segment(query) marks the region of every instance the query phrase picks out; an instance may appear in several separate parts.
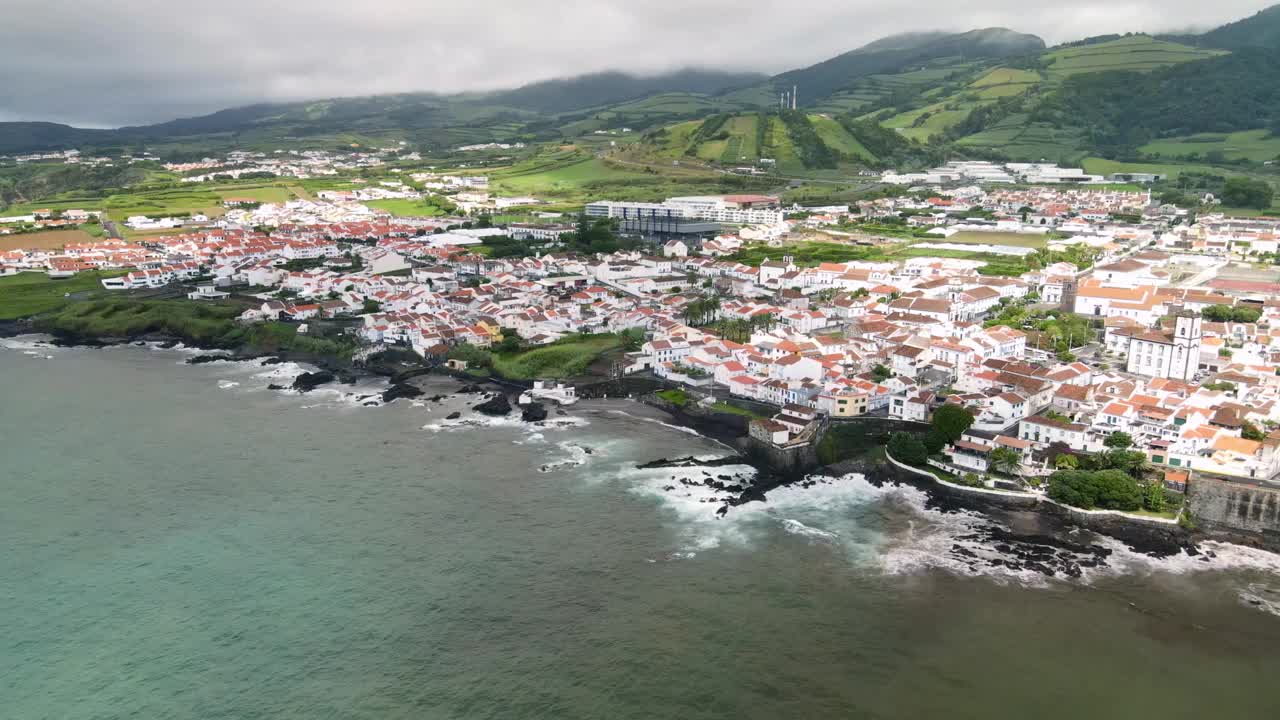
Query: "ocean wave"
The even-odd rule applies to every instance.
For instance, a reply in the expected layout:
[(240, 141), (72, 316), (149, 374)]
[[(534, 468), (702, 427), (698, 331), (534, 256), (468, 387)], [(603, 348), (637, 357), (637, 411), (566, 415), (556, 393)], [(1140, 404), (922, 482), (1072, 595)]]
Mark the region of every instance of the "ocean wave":
[(1280, 618), (1280, 589), (1264, 583), (1250, 583), (1239, 591), (1237, 596), (1241, 603), (1248, 607), (1254, 608), (1263, 612)]
[(745, 466), (706, 468), (695, 466), (641, 470), (622, 468), (615, 475), (634, 492), (655, 497), (677, 518), (682, 550), (731, 543), (750, 546), (779, 531), (840, 550), (856, 565), (894, 576), (938, 572), (1044, 589), (1056, 583), (1092, 584), (1101, 578), (1137, 574), (1249, 570), (1280, 576), (1280, 555), (1215, 541), (1200, 543), (1197, 555), (1186, 551), (1167, 557), (1154, 557), (1132, 549), (1118, 540), (1086, 532), (1030, 537), (1014, 532), (990, 517), (973, 511), (933, 509), (926, 493), (909, 485), (874, 484), (858, 473), (835, 478), (812, 476), (805, 483), (785, 486), (767, 492), (765, 500), (728, 507), (727, 502), (738, 494), (704, 484), (722, 474), (749, 481), (753, 471)]
[(546, 473), (586, 465), (598, 451), (590, 447), (576, 443), (566, 441), (557, 443), (556, 446), (563, 454), (560, 459), (555, 462), (545, 464), (539, 467), (539, 472)]
[(507, 416), (488, 416), (476, 413), (451, 420), (443, 420), (423, 425), (421, 429), (437, 433), (482, 428), (511, 428), (527, 430), (531, 435), (545, 432), (579, 428), (589, 425), (589, 421), (581, 417), (571, 416), (554, 417), (540, 422), (529, 422), (522, 420), (519, 414), (513, 413)]
[(788, 518), (783, 519), (781, 523), (783, 530), (791, 534), (815, 540), (828, 541), (835, 540), (840, 536), (836, 533), (827, 531), (814, 527), (809, 526), (797, 520)]

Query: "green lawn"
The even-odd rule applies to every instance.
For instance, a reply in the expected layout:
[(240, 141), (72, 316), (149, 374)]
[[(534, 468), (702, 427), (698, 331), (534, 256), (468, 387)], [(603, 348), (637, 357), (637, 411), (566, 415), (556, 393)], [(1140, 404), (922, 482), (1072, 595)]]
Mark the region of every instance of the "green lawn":
[(764, 416), (746, 409), (722, 401), (711, 404), (711, 409), (716, 412), (737, 415), (754, 419), (764, 418)]
[(57, 310), (72, 301), (64, 296), (69, 293), (106, 293), (100, 282), (102, 278), (120, 276), (120, 272), (93, 272), (80, 273), (69, 279), (52, 280), (44, 273), (20, 273), (14, 276), (0, 277), (0, 320), (13, 320)]
[(655, 395), (659, 398), (668, 402), (678, 407), (683, 407), (688, 404), (689, 400), (688, 394), (684, 390), (678, 389), (670, 389), (656, 392)]

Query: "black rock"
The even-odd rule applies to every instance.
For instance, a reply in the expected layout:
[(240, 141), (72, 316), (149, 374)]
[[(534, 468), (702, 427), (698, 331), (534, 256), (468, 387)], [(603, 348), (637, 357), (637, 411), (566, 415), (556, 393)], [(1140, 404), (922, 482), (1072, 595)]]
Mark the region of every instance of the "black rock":
[(187, 359), (186, 364), (197, 365), (229, 360), (228, 356), (215, 354), (205, 354), (203, 355), (198, 355)]
[(446, 416), (446, 420), (453, 420), (461, 418), (461, 413), (456, 411)]
[(175, 348), (180, 343), (176, 340), (171, 340), (160, 344), (158, 347), (166, 350)]
[(308, 392), (319, 386), (332, 382), (336, 379), (333, 373), (325, 371), (321, 371), (313, 373), (304, 373), (298, 376), (293, 383), (292, 388), (300, 392)]
[(268, 384), (268, 390), (285, 390), (285, 387), (278, 384)]
[(507, 416), (513, 409), (506, 395), (501, 393), (478, 405), (474, 406), (474, 410), (483, 414), (493, 416)]
[(476, 384), (466, 384), (456, 392), (459, 394), (470, 394), (483, 393), (484, 389)]
[(544, 406), (538, 403), (531, 403), (523, 407), (522, 414), (522, 420), (528, 422), (539, 422), (545, 420), (548, 415), (547, 411)]
[(381, 395), (383, 401), (388, 403), (401, 398), (415, 398), (424, 394), (422, 390), (412, 385), (402, 383), (393, 385), (385, 391)]
[(261, 361), (260, 364), (262, 366), (268, 366), (280, 364), (284, 362), (282, 358), (276, 357), (268, 357)]

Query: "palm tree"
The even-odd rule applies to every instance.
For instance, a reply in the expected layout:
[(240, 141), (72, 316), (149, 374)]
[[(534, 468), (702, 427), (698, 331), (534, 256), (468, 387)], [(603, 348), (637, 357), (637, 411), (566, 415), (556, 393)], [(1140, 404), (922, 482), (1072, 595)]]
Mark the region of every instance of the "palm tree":
[(1021, 464), (1021, 455), (1016, 451), (1007, 447), (997, 447), (990, 452), (988, 456), (988, 462), (991, 468), (998, 471), (1002, 471), (1010, 474), (1014, 474)]

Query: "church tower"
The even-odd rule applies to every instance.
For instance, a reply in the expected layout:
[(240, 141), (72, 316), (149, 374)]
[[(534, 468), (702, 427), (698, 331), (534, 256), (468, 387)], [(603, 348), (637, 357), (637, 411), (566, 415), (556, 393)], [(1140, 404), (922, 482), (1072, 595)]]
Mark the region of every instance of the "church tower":
[(1173, 354), (1171, 359), (1169, 377), (1187, 381), (1191, 381), (1198, 369), (1202, 340), (1202, 319), (1199, 314), (1185, 310), (1175, 313), (1175, 325), (1173, 335)]

